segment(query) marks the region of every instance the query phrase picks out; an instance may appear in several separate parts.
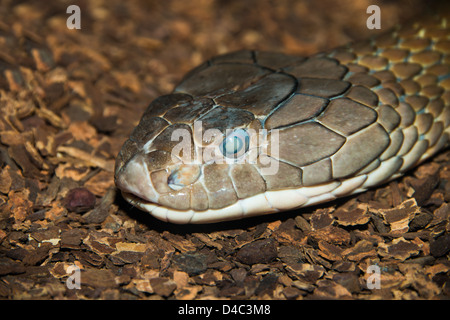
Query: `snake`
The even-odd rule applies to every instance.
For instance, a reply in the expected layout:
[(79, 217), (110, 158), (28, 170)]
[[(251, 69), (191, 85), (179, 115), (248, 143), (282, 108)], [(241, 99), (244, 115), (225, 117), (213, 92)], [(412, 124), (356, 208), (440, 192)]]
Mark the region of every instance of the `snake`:
[(171, 93), (159, 97), (152, 101), (116, 157), (114, 180), (124, 199), (134, 206), (161, 220), (177, 224), (212, 223), (292, 210), (325, 202), (359, 193), (402, 176), (410, 169), (437, 153), (448, 145), (450, 132), (450, 39), (448, 18), (439, 16), (396, 27), (389, 32), (306, 57), (290, 55), (279, 52), (243, 50), (215, 56), (187, 73)]

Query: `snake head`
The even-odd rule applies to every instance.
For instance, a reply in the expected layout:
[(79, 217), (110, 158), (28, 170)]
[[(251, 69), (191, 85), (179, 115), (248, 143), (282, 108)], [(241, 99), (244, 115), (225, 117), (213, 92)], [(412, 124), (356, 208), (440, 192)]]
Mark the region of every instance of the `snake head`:
[[(228, 108), (215, 104), (209, 99), (196, 99), (184, 94), (174, 94), (158, 98), (149, 107), (128, 140), (124, 144), (116, 160), (115, 182), (126, 200), (143, 210), (151, 212), (159, 218), (179, 222), (197, 212), (203, 213), (221, 210), (238, 202), (240, 198), (245, 198), (265, 191), (265, 183), (255, 165), (267, 166), (267, 162), (260, 161), (259, 157), (262, 150), (267, 149), (267, 132), (263, 131), (259, 120), (250, 112), (234, 108)], [(167, 218), (168, 214), (177, 218)], [(185, 114), (186, 110), (190, 110), (190, 114)]]

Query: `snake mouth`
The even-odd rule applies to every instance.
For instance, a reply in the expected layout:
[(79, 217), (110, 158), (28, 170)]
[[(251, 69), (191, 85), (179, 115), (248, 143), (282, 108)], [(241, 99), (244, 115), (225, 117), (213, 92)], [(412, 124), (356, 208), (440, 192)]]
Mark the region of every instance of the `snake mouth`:
[(151, 204), (155, 204), (155, 205), (157, 204), (153, 202), (140, 197), (139, 196), (132, 193), (121, 190), (122, 197), (127, 201), (134, 206), (138, 206), (138, 208), (140, 204), (144, 204), (148, 205)]
[(144, 212), (149, 212), (153, 216), (158, 219), (163, 221), (168, 222), (180, 224), (192, 223), (192, 219), (194, 215), (194, 211), (192, 209), (186, 210), (180, 210), (167, 208), (160, 204), (147, 200), (128, 192), (121, 190), (122, 197), (129, 203), (133, 206)]

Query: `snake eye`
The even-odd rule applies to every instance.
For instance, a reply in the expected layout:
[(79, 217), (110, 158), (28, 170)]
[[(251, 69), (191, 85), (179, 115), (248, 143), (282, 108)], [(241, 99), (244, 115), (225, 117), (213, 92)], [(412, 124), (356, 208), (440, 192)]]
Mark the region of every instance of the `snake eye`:
[(228, 158), (237, 158), (241, 156), (247, 152), (249, 148), (249, 142), (250, 140), (249, 135), (246, 130), (242, 129), (237, 129), (227, 136), (223, 141), (220, 147), (222, 154)]

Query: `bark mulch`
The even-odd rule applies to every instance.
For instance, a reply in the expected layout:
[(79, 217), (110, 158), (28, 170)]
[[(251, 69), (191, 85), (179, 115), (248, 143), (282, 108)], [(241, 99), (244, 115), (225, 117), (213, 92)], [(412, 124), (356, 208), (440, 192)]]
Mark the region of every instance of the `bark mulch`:
[[(450, 151), (444, 151), (403, 178), (362, 194), (319, 206), (276, 215), (211, 225), (172, 225), (158, 221), (127, 204), (114, 188), (113, 169), (115, 156), (150, 101), (162, 94), (168, 93), (187, 71), (213, 55), (239, 49), (273, 50), (302, 55), (307, 55), (375, 34), (365, 26), (369, 1), (223, 1), (201, 0), (179, 1), (71, 1), (81, 7), (81, 30), (69, 30), (66, 26), (68, 1), (3, 1), (0, 11), (0, 299), (448, 299), (450, 295), (450, 203)], [(427, 10), (421, 1), (407, 1), (381, 3), (382, 31)]]

